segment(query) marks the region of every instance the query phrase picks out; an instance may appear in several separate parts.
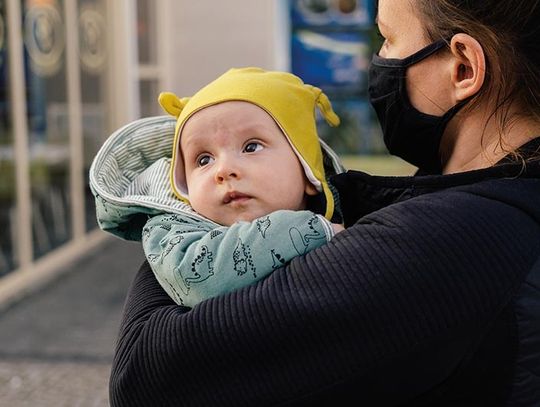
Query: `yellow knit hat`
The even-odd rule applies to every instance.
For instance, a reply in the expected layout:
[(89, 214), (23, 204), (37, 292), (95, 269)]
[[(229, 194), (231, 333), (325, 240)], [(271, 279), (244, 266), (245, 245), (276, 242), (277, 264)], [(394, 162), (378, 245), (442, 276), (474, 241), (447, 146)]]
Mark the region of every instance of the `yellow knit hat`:
[(252, 103), (266, 111), (275, 121), (287, 138), (303, 167), (309, 181), (316, 187), (319, 192), (323, 192), (326, 201), (324, 217), (331, 219), (334, 209), (334, 199), (325, 177), (322, 153), (316, 128), (315, 107), (316, 105), (330, 126), (339, 126), (340, 120), (333, 110), (328, 98), (319, 88), (306, 84), (298, 77), (287, 72), (267, 71), (254, 67), (231, 69), (203, 88), (190, 98), (179, 98), (170, 92), (164, 92), (159, 95), (159, 103), (166, 112), (177, 117), (173, 147), (171, 169), (171, 179), (172, 189), (179, 199), (189, 203), (189, 200), (182, 157), (179, 153), (180, 137), (183, 126), (194, 113), (206, 107), (227, 101), (244, 101)]

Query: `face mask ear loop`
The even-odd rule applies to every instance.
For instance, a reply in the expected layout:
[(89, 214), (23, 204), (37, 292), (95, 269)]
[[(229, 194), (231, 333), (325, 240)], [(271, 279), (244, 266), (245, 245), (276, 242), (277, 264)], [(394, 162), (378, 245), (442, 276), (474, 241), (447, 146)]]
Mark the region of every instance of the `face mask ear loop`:
[(329, 125), (333, 127), (337, 127), (340, 123), (340, 119), (334, 111), (330, 102), (327, 96), (318, 88), (312, 86), (312, 90), (316, 96), (316, 103), (321, 113)]
[(158, 101), (162, 108), (169, 114), (177, 118), (178, 118), (189, 99), (188, 97), (180, 99), (174, 94), (170, 92), (161, 92), (158, 97)]

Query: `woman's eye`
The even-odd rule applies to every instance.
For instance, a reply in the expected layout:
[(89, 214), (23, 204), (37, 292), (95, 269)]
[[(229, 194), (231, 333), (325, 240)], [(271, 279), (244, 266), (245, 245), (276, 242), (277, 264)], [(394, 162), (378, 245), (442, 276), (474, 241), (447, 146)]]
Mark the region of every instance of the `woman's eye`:
[(261, 150), (263, 147), (261, 143), (255, 142), (251, 142), (247, 144), (246, 145), (244, 148), (244, 152), (250, 153)]
[(212, 157), (208, 155), (202, 155), (197, 158), (197, 163), (198, 167), (202, 167), (208, 164), (212, 161)]

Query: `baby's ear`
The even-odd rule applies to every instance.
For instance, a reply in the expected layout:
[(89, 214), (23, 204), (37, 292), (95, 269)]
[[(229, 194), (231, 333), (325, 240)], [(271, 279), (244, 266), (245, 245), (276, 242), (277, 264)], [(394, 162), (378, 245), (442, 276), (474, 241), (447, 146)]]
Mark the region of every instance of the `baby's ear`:
[(177, 118), (178, 118), (186, 104), (190, 98), (185, 98), (179, 99), (174, 93), (168, 92), (161, 92), (158, 98), (159, 103), (164, 110), (169, 114)]

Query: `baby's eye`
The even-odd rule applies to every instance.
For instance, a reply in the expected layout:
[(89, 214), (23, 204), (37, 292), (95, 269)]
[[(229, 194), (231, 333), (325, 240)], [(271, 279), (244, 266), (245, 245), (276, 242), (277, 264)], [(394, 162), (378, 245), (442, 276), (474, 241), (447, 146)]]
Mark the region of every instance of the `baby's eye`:
[(207, 165), (212, 162), (213, 158), (209, 155), (202, 155), (197, 158), (197, 165), (198, 167), (202, 167)]
[(261, 150), (263, 147), (263, 145), (261, 143), (257, 142), (250, 142), (244, 146), (244, 152), (250, 153)]

